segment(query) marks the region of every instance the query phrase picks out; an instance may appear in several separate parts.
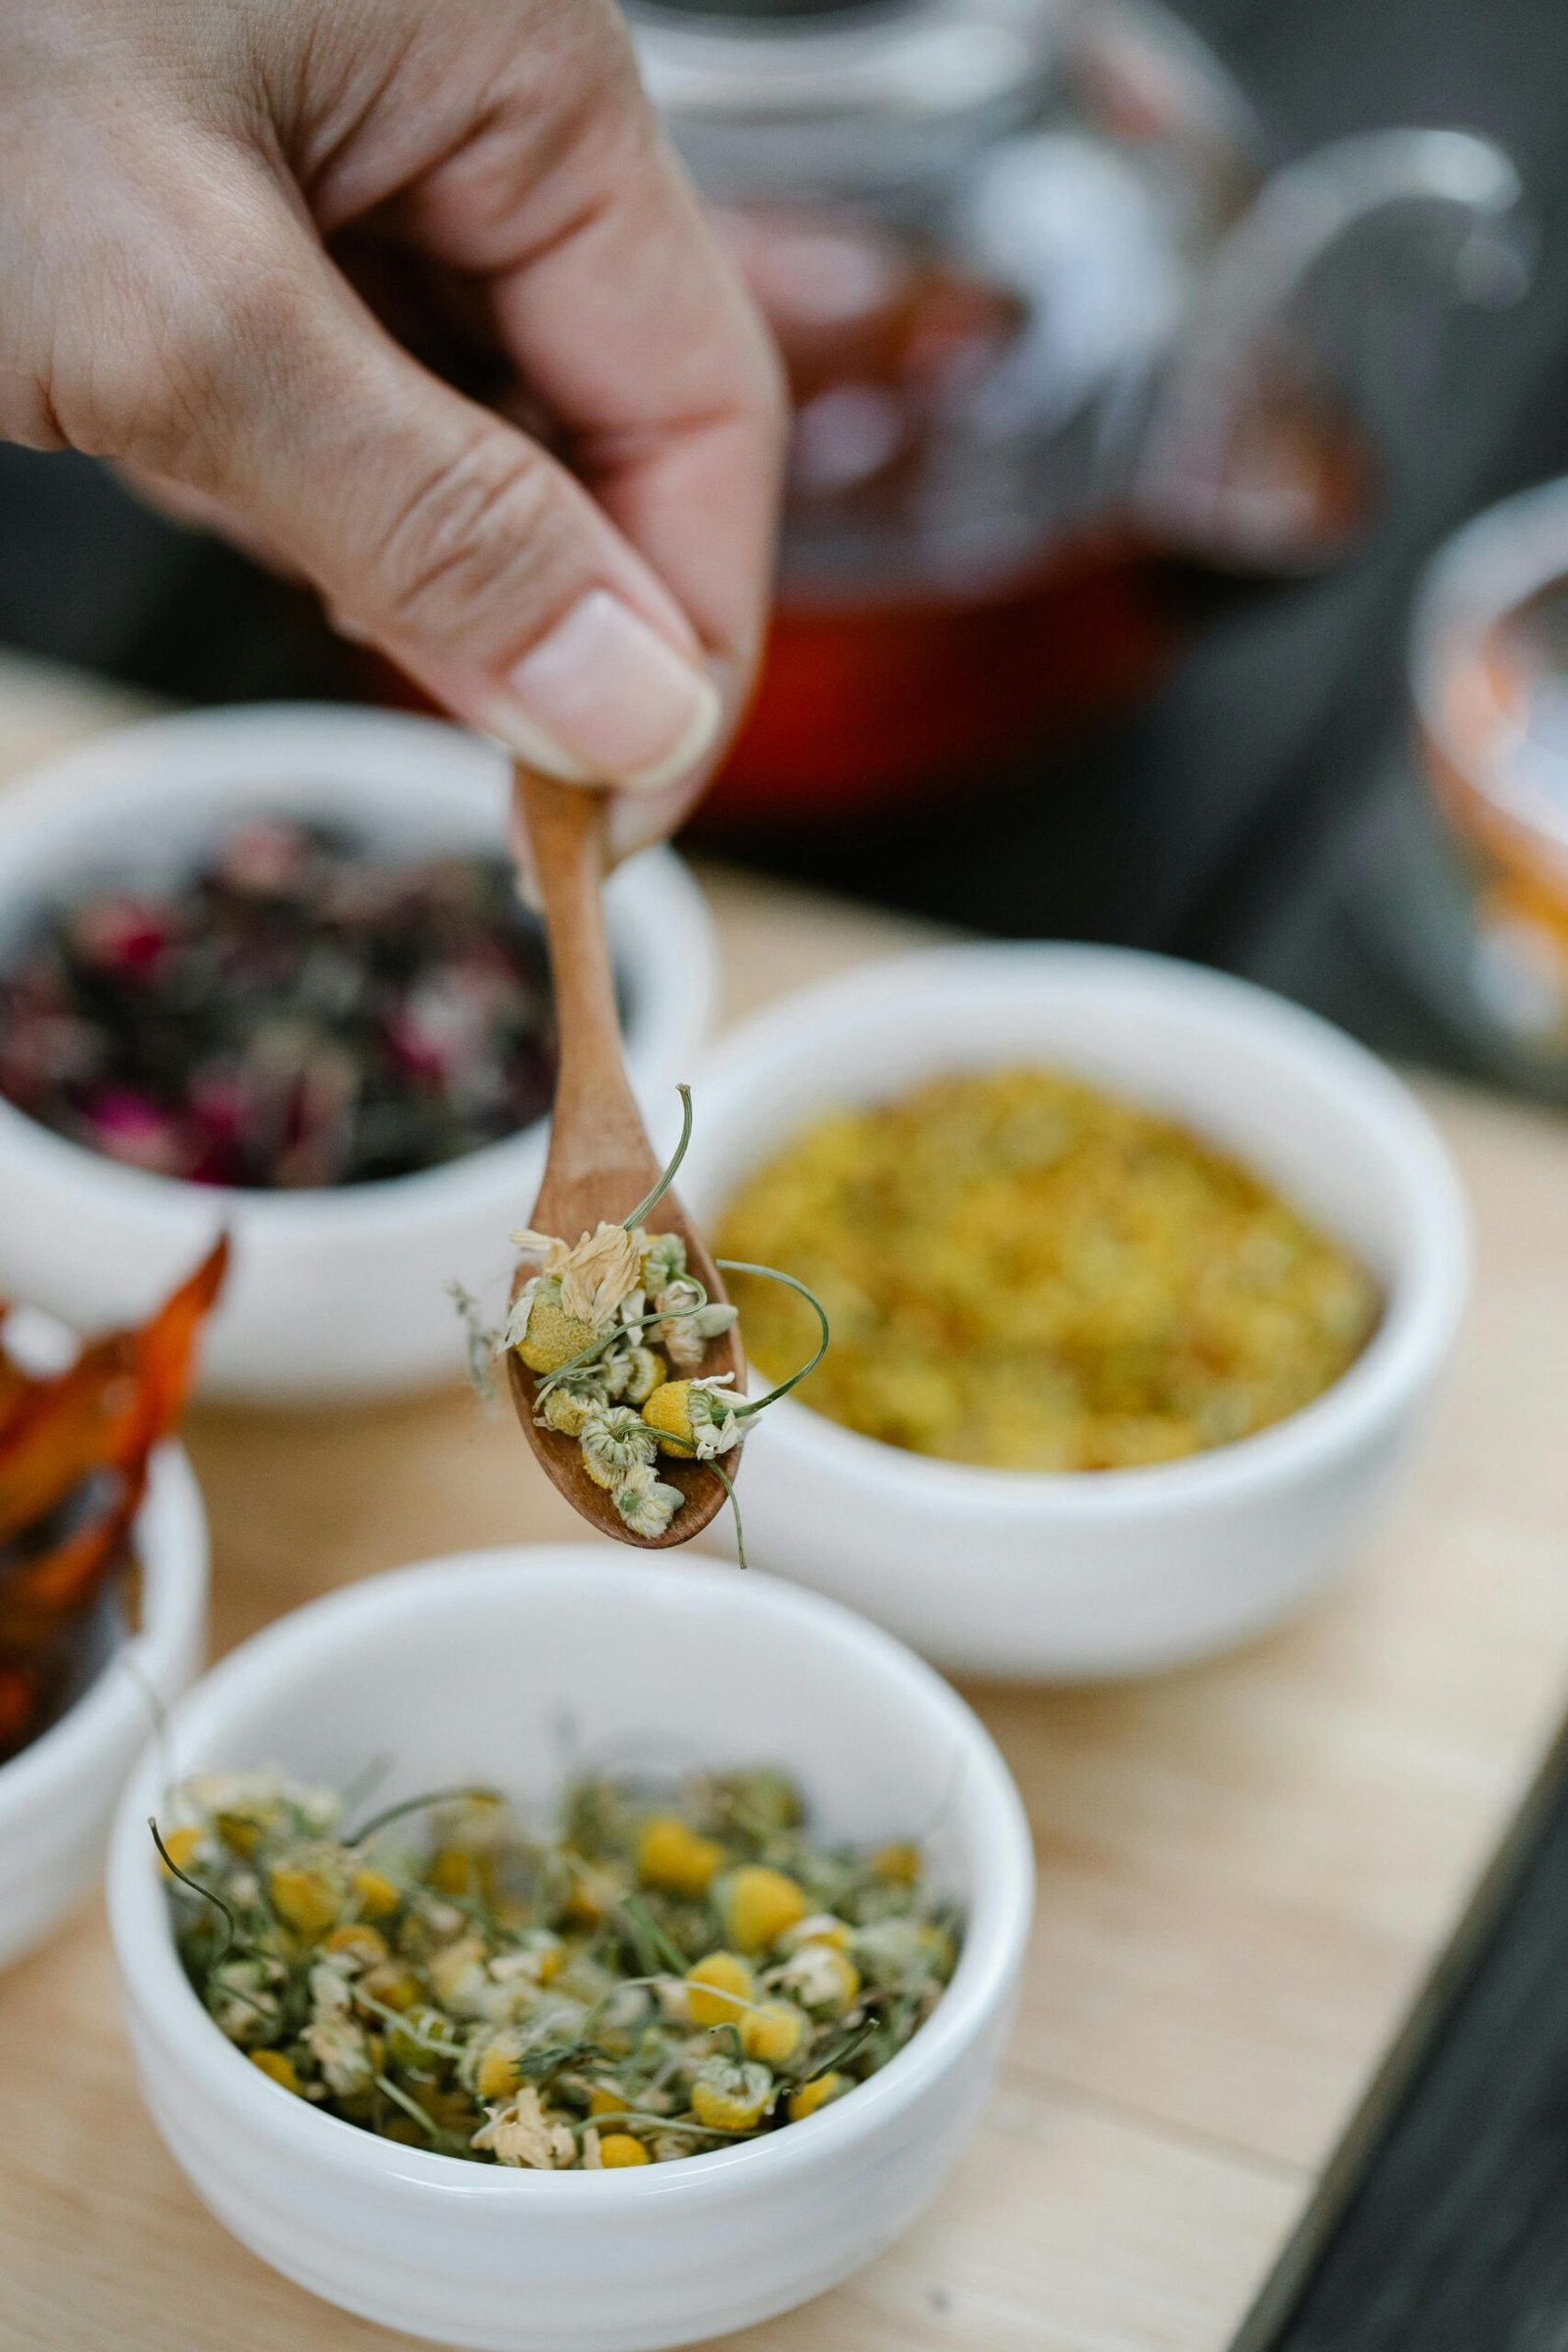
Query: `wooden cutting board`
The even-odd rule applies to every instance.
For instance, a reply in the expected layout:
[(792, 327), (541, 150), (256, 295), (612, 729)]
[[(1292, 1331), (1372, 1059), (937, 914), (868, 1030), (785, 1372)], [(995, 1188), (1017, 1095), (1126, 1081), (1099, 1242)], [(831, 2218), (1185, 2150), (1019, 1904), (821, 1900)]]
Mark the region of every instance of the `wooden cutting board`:
[[(1036, 1832), (1041, 1894), (1024, 2009), (985, 2124), (930, 2220), (862, 2277), (812, 2307), (730, 2341), (744, 2352), (1222, 2352), (1306, 2202), (1347, 2117), (1525, 1789), (1568, 1697), (1568, 1128), (1545, 1116), (1435, 1084), (1422, 1088), (1468, 1183), (1479, 1229), (1478, 1292), (1439, 1429), (1396, 1525), (1338, 1591), (1291, 1628), (1227, 1660), (1148, 1683), (1067, 1692), (991, 1686), (969, 1690), (1018, 1777)], [(119, 2026), (112, 1967), (96, 1906), (43, 1952), (0, 1980), (0, 2352), (365, 2352), (402, 2339), (334, 2312), (270, 2274), (201, 2209), (141, 2113)], [(575, 1531), (509, 1428), (487, 1422), (465, 1395), (334, 1415), (199, 1413), (189, 1435), (216, 1536), (215, 1643), (221, 1647), (329, 1586), (433, 1552)], [(855, 907), (714, 871), (706, 876), (722, 932), (730, 1016), (808, 979), (934, 935)], [(123, 699), (28, 665), (0, 662), (0, 776), (125, 712)]]

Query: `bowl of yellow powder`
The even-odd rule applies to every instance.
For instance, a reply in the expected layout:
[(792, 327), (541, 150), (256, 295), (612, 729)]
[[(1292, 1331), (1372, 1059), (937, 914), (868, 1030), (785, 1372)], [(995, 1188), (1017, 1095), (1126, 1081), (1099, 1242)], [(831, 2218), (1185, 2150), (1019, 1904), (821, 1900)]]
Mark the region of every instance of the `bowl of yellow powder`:
[[(822, 1367), (758, 1430), (747, 1453), (744, 1500), (750, 1556), (846, 1598), (952, 1667), (1070, 1678), (1152, 1668), (1240, 1641), (1298, 1603), (1367, 1542), (1392, 1498), (1457, 1324), (1469, 1270), (1465, 1206), (1442, 1146), (1409, 1091), (1370, 1054), (1318, 1019), (1245, 983), (1152, 956), (1070, 946), (951, 949), (871, 968), (792, 999), (731, 1036), (705, 1077), (703, 1137), (686, 1189), (725, 1257), (786, 1267), (823, 1298), (835, 1335)], [(802, 1359), (801, 1304), (787, 1290), (733, 1278), (758, 1379), (776, 1378)]]

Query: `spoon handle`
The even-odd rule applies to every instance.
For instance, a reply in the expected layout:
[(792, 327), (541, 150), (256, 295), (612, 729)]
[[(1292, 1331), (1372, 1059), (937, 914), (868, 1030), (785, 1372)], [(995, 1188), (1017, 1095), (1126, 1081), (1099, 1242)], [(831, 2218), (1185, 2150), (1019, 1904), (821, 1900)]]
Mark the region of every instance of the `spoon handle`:
[(600, 791), (563, 784), (519, 764), (514, 772), (515, 811), (530, 840), (549, 944), (557, 1021), (559, 1067), (546, 1182), (572, 1183), (630, 1161), (640, 1167), (649, 1152), (643, 1125), (626, 1077), (615, 989), (604, 912), (608, 798)]

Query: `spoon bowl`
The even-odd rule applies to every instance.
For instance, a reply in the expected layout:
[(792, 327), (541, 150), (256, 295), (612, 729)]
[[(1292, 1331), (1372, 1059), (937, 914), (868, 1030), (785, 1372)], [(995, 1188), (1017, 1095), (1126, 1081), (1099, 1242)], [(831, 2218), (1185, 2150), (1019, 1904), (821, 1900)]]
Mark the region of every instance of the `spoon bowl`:
[[(517, 820), (530, 842), (549, 943), (559, 1036), (559, 1068), (546, 1169), (528, 1224), (569, 1242), (605, 1223), (620, 1223), (654, 1191), (662, 1173), (627, 1080), (602, 900), (606, 860), (606, 799), (600, 792), (564, 785), (518, 766), (514, 794)], [(588, 1477), (577, 1442), (537, 1422), (539, 1378), (510, 1349), (506, 1352), (510, 1393), (520, 1424), (543, 1469), (577, 1512), (599, 1533), (640, 1548), (670, 1548), (703, 1532), (726, 1501), (725, 1482), (710, 1464), (660, 1454), (659, 1476), (685, 1497), (662, 1536), (640, 1538), (624, 1524), (609, 1493)], [(665, 1192), (648, 1230), (678, 1234), (685, 1244), (689, 1270), (715, 1303), (726, 1300), (722, 1279), (705, 1242), (671, 1192)], [(735, 1326), (710, 1341), (695, 1377), (731, 1376), (736, 1396), (744, 1393), (745, 1364)], [(520, 1267), (512, 1292), (514, 1299), (529, 1277)]]

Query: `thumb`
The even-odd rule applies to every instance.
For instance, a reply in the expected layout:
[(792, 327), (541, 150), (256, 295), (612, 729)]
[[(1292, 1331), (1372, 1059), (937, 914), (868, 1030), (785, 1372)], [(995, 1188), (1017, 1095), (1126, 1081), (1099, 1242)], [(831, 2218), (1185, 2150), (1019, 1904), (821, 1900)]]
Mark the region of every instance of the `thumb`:
[(160, 449), (130, 454), (312, 579), (345, 634), (374, 643), (457, 715), (500, 737), (522, 760), (564, 780), (655, 792), (697, 767), (716, 745), (724, 720), (723, 702), (694, 630), (655, 574), (574, 478), (538, 443), (431, 376), (388, 336), (282, 203), (223, 288), (208, 290), (220, 330), (205, 329)]

